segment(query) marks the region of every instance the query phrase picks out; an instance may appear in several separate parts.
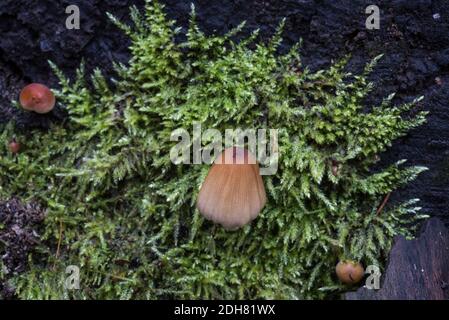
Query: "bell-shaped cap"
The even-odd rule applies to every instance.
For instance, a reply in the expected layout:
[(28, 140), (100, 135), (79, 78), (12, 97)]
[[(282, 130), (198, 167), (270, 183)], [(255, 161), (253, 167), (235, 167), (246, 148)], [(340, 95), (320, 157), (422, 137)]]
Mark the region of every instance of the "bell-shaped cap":
[(225, 150), (217, 157), (204, 182), (199, 193), (197, 205), (198, 209), (205, 218), (221, 225), (225, 228), (231, 230), (237, 229), (247, 224), (257, 217), (265, 205), (267, 199), (263, 182), (256, 159), (248, 150), (236, 147), (232, 147)]

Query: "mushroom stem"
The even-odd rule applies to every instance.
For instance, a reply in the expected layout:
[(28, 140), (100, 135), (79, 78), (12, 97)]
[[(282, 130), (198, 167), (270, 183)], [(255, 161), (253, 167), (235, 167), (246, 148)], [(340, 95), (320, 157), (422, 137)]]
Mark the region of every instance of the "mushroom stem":
[(378, 209), (376, 213), (378, 216), (381, 213), (389, 199), (391, 194), (391, 192), (389, 192), (385, 197), (382, 203)]

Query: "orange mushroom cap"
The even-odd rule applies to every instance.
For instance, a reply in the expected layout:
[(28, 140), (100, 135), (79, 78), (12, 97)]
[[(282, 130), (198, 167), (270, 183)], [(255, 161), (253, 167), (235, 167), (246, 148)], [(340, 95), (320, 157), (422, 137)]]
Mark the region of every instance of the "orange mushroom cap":
[(50, 112), (54, 108), (56, 101), (55, 97), (53, 93), (47, 86), (37, 83), (33, 83), (28, 85), (21, 91), (20, 96), (20, 103), (25, 110), (32, 111), (42, 114)]
[(341, 261), (337, 264), (336, 269), (336, 273), (341, 282), (345, 283), (350, 285), (359, 283), (363, 279), (365, 272), (363, 266), (358, 262), (348, 260), (344, 261)]

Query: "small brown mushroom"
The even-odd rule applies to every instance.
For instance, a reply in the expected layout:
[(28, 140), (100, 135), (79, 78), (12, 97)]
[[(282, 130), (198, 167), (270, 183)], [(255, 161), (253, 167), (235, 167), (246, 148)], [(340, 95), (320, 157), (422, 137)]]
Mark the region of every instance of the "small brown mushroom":
[(365, 272), (363, 267), (361, 263), (349, 260), (343, 260), (338, 263), (336, 267), (336, 273), (339, 279), (342, 283), (351, 285), (359, 283), (363, 279)]
[(22, 107), (26, 110), (31, 111), (42, 114), (50, 112), (54, 108), (56, 100), (54, 94), (49, 88), (44, 85), (37, 83), (33, 83), (28, 85), (21, 91), (20, 96), (20, 103)]
[(21, 146), (19, 142), (17, 142), (14, 138), (9, 144), (9, 149), (12, 154), (18, 154), (20, 152)]
[(203, 184), (199, 193), (197, 205), (198, 209), (205, 218), (222, 225), (225, 229), (234, 230), (244, 226), (257, 217), (267, 201), (263, 181), (259, 171), (259, 166), (255, 158), (248, 150), (242, 148), (232, 147), (223, 151), (217, 158)]
[(339, 162), (335, 161), (337, 160), (332, 160), (331, 167), (332, 174), (337, 177), (339, 175), (340, 171), (340, 166)]

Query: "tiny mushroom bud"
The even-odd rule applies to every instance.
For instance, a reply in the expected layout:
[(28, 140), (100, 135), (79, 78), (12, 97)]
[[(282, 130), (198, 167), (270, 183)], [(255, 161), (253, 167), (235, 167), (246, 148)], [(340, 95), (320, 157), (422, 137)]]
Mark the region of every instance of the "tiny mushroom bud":
[(338, 263), (336, 267), (336, 273), (339, 279), (342, 283), (351, 285), (359, 283), (363, 279), (365, 271), (362, 265), (358, 262), (353, 261), (349, 260), (343, 260)]
[(18, 142), (14, 139), (12, 139), (14, 140), (9, 143), (9, 149), (12, 154), (16, 154), (20, 152), (21, 146), (19, 142)]
[(332, 159), (332, 164), (331, 169), (332, 173), (334, 176), (338, 176), (339, 174), (340, 169), (340, 165), (337, 161), (333, 160)]
[(54, 108), (56, 100), (54, 94), (49, 88), (44, 85), (37, 83), (33, 83), (28, 85), (21, 91), (20, 96), (20, 103), (22, 107), (26, 110), (31, 111), (42, 114), (50, 112)]

